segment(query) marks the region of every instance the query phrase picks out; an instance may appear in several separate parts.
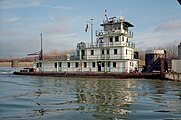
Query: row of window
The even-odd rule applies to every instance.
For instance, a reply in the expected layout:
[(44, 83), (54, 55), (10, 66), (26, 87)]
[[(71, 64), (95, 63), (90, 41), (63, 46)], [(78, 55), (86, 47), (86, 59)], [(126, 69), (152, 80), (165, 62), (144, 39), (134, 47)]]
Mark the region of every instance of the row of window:
[[(120, 40), (119, 39), (120, 37), (119, 36), (115, 36), (114, 39), (115, 37), (115, 42), (119, 42)], [(113, 37), (112, 35), (110, 38), (109, 36), (109, 42), (113, 42)], [(124, 43), (124, 36), (122, 36), (122, 38), (121, 38)], [(127, 37), (126, 42), (128, 42), (128, 38)]]
[(42, 67), (42, 63), (37, 63), (36, 66), (37, 68)]
[[(54, 63), (54, 67), (56, 68), (59, 67), (57, 66), (62, 67), (62, 63), (60, 62), (56, 63)], [(80, 66), (82, 65), (77, 62), (75, 62), (75, 68), (78, 68), (79, 66), (80, 64)], [(84, 68), (87, 68), (87, 62), (84, 62), (83, 64)], [(96, 67), (96, 63), (94, 62), (92, 62), (92, 67), (95, 68)], [(68, 68), (72, 67), (71, 66), (70, 62), (68, 62), (67, 65)], [(116, 62), (113, 62), (113, 68), (116, 68)], [(107, 65), (107, 67), (110, 67), (110, 62), (108, 62)], [(103, 67), (105, 67), (105, 63), (103, 61), (102, 66)]]
[[(110, 31), (115, 30), (121, 30), (121, 24), (117, 25), (118, 24), (115, 25), (111, 26), (113, 25), (109, 26), (111, 25), (106, 25), (105, 24), (104, 29), (108, 30), (112, 30)], [(128, 31), (128, 25), (124, 24), (123, 25), (123, 29), (126, 31)]]
[[(114, 54), (118, 54), (118, 50), (116, 49), (114, 49)], [(103, 56), (105, 54), (105, 50), (103, 50), (101, 52)], [(91, 55), (94, 55), (94, 50), (91, 50)], [(109, 54), (110, 54), (109, 50), (106, 50), (106, 53)], [(127, 51), (128, 51), (126, 48), (126, 53), (127, 55)]]
[[(116, 68), (116, 62), (113, 62), (113, 68)], [(110, 67), (110, 62), (108, 62), (107, 65), (107, 67)], [(103, 67), (105, 67), (105, 63), (103, 61), (102, 66)]]

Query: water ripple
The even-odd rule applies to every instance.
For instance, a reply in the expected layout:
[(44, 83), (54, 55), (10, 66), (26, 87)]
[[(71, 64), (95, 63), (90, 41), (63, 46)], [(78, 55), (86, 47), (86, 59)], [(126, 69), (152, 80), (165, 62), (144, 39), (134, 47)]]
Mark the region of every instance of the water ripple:
[(63, 78), (45, 77), (15, 76), (11, 74), (7, 75), (0, 75), (0, 119), (4, 120), (9, 119), (39, 119), (41, 118), (46, 120), (51, 119), (57, 120), (62, 119), (70, 120), (74, 119), (77, 120), (81, 119), (92, 120), (112, 120), (137, 119), (181, 119), (181, 83), (172, 82), (168, 81), (136, 79), (126, 79), (122, 80), (118, 79), (91, 79)]

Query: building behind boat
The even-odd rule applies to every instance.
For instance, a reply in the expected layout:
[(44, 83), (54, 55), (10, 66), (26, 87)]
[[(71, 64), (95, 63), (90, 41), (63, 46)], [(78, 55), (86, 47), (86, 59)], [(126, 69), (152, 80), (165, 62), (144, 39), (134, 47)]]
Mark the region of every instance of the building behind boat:
[(181, 42), (178, 46), (178, 58), (176, 59), (172, 59), (171, 62), (171, 72), (165, 74), (165, 78), (168, 79), (176, 81), (180, 81), (181, 83)]
[(126, 72), (128, 73), (138, 71), (138, 52), (135, 52), (135, 44), (129, 41), (133, 38), (133, 32), (130, 31), (129, 28), (134, 26), (123, 18), (123, 17), (118, 18), (114, 17), (108, 19), (106, 15), (104, 20), (102, 24), (101, 25), (103, 29), (101, 30), (97, 30), (96, 33), (96, 38), (95, 42), (89, 43), (81, 42), (77, 44), (76, 50), (74, 54), (72, 55), (67, 54), (67, 58), (65, 59), (49, 60), (41, 60), (35, 61), (34, 66), (35, 71), (40, 72), (91, 72)]
[(178, 46), (178, 58), (176, 59), (172, 59), (171, 62), (172, 72), (180, 73), (181, 75), (181, 42)]

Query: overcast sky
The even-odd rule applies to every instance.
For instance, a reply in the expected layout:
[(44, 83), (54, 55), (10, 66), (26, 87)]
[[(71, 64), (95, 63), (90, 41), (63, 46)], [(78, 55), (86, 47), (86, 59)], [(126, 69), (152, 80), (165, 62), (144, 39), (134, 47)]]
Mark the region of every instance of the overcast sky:
[(174, 43), (179, 44), (181, 41), (181, 5), (175, 0), (0, 0), (0, 57), (25, 57), (27, 53), (31, 53), (39, 51), (40, 43), (40, 33), (43, 33), (43, 49), (46, 51), (55, 50), (60, 50), (75, 49), (78, 42), (90, 42), (90, 31), (86, 33), (85, 31), (85, 27), (88, 21), (92, 18), (94, 19), (94, 30), (101, 30), (100, 24), (104, 18), (104, 11), (107, 10), (108, 17), (118, 16), (124, 16), (124, 18), (136, 27), (130, 29), (134, 32), (134, 38), (129, 41), (136, 43), (136, 48), (142, 48), (146, 49), (152, 47), (157, 47), (165, 45), (163, 44)]

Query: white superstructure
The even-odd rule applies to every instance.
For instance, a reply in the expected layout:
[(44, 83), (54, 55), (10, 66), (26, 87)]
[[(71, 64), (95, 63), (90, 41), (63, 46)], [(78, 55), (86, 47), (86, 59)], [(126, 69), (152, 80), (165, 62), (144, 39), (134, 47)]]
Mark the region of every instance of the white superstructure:
[(37, 71), (44, 71), (65, 72), (117, 72), (133, 72), (138, 70), (138, 55), (135, 56), (135, 44), (130, 42), (130, 39), (133, 38), (133, 32), (129, 31), (128, 27), (134, 27), (131, 23), (127, 22), (123, 17), (118, 18), (115, 17), (111, 18), (106, 18), (101, 25), (104, 29), (96, 31), (96, 40), (94, 44), (91, 44), (82, 42), (77, 44), (77, 46), (76, 51), (74, 56), (68, 56), (67, 60), (48, 60), (36, 61), (34, 67)]

